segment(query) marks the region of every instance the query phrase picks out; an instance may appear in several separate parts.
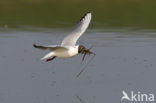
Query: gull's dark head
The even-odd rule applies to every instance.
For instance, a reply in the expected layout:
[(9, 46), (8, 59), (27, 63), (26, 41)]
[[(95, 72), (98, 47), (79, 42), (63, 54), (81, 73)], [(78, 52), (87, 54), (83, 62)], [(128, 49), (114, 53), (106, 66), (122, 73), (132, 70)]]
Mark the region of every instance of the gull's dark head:
[(84, 54), (82, 60), (83, 61), (87, 53), (88, 55), (93, 54), (95, 55), (96, 54), (90, 51), (90, 50), (92, 47), (88, 49), (86, 49), (83, 45), (79, 45), (78, 48), (78, 53)]
[(83, 54), (84, 53), (86, 49), (83, 45), (79, 45), (78, 49), (78, 53), (82, 53)]

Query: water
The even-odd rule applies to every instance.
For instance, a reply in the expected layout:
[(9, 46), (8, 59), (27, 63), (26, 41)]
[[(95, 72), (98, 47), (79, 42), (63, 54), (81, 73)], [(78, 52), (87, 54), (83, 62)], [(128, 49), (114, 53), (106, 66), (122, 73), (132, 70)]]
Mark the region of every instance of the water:
[(80, 38), (78, 43), (85, 45), (88, 49), (92, 44), (93, 46), (92, 51), (96, 53), (96, 56), (93, 60), (88, 66), (86, 70), (81, 74), (79, 78), (75, 78), (75, 77), (90, 58), (90, 57), (85, 58), (85, 63), (81, 64), (82, 55), (67, 59), (60, 59), (58, 58), (51, 62), (40, 61), (40, 58), (44, 56), (48, 51), (44, 51), (33, 48), (33, 43), (44, 44), (42, 45), (55, 44), (60, 44), (62, 39), (70, 32), (70, 29), (64, 28), (53, 28), (41, 28), (24, 26), (20, 28), (1, 28), (0, 37), (0, 49), (1, 47), (0, 56), (0, 102), (3, 103), (81, 103), (79, 99), (80, 99), (85, 103), (101, 103), (105, 102), (114, 103), (121, 103), (122, 91), (130, 92), (131, 90), (136, 91), (140, 91), (144, 93), (155, 93), (156, 88), (155, 84), (156, 60), (156, 36), (156, 32), (153, 30), (147, 30), (143, 29), (137, 30), (133, 28), (119, 28), (115, 29), (111, 28), (107, 29), (88, 29), (86, 33)]

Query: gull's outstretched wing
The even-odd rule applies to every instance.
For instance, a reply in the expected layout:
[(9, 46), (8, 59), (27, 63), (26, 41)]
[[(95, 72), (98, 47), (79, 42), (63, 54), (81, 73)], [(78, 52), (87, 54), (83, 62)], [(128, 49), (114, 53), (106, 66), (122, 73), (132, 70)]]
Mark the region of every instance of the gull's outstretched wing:
[(55, 45), (43, 46), (34, 44), (33, 46), (36, 48), (44, 50), (48, 50), (53, 51), (53, 50), (62, 48), (63, 49), (67, 49), (67, 48), (60, 46)]
[(62, 42), (61, 46), (65, 46), (63, 47), (70, 46), (74, 46), (76, 43), (79, 37), (84, 33), (88, 26), (91, 20), (91, 13), (88, 13), (84, 15), (73, 29), (73, 30), (70, 34), (66, 36)]

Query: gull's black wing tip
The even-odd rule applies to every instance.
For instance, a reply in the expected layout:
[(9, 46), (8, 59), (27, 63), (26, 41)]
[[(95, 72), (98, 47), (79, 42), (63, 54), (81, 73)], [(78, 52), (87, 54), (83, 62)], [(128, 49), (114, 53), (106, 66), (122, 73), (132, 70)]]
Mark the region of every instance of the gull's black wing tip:
[(91, 14), (91, 12), (89, 12), (85, 13), (86, 14), (82, 17), (84, 17), (88, 14)]
[(37, 46), (35, 42), (33, 45), (34, 48), (37, 48)]
[(86, 14), (91, 14), (91, 12), (88, 12), (84, 14), (85, 15), (81, 17), (80, 21), (84, 20), (82, 19), (84, 18), (88, 15)]
[(88, 14), (92, 12), (90, 12), (85, 13)]

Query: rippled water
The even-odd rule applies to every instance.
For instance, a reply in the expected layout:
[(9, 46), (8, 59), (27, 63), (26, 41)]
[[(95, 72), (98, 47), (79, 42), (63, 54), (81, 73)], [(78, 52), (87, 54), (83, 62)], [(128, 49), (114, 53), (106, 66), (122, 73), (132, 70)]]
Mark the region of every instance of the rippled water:
[(91, 57), (87, 57), (84, 63), (81, 64), (81, 55), (72, 58), (66, 59), (57, 59), (51, 62), (40, 61), (40, 58), (44, 56), (48, 51), (44, 51), (33, 48), (33, 43), (44, 44), (42, 45), (55, 44), (60, 44), (62, 39), (70, 32), (70, 29), (59, 29), (24, 27), (20, 28), (8, 29), (1, 28), (0, 37), (0, 102), (3, 103), (81, 103), (80, 99), (85, 103), (101, 103), (105, 102), (112, 103), (121, 103), (122, 91), (124, 90), (128, 92), (132, 90), (135, 91), (140, 91), (146, 93), (155, 93), (156, 87), (155, 79), (156, 77), (155, 72), (156, 74), (156, 32), (153, 30), (135, 30), (134, 28), (102, 29), (88, 29), (86, 33), (80, 38), (78, 43), (84, 45), (88, 48), (93, 45), (92, 51), (96, 52), (96, 56), (79, 78), (75, 78), (75, 77), (90, 58)]

